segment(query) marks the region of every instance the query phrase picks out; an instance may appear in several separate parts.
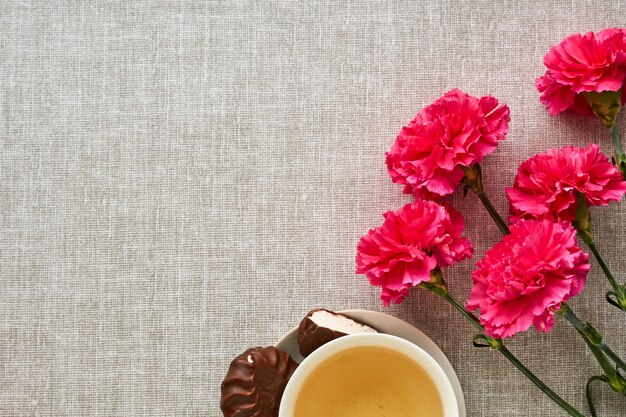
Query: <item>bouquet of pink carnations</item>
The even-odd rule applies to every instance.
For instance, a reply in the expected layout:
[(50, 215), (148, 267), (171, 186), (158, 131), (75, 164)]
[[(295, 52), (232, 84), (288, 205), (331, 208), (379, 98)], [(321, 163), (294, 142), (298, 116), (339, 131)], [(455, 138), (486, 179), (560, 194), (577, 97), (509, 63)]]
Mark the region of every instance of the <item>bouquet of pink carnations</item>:
[[(510, 119), (508, 106), (489, 96), (477, 98), (456, 89), (448, 92), (418, 113), (410, 123), (402, 128), (386, 157), (388, 172), (393, 182), (404, 185), (403, 192), (414, 196), (416, 201), (398, 210), (384, 213), (384, 222), (359, 240), (356, 258), (356, 273), (365, 275), (372, 285), (381, 287), (381, 299), (385, 305), (402, 302), (413, 286), (428, 290), (443, 298), (472, 323), (478, 332), (473, 341), (476, 347), (490, 347), (500, 352), (547, 395), (572, 416), (584, 416), (548, 387), (516, 358), (504, 345), (503, 340), (534, 327), (537, 331), (548, 332), (553, 326), (556, 315), (562, 317), (574, 326), (598, 362), (601, 374), (588, 379), (586, 392), (591, 415), (596, 416), (592, 395), (592, 383), (599, 381), (607, 384), (615, 391), (626, 396), (626, 364), (604, 341), (597, 328), (576, 316), (567, 301), (582, 292), (590, 269), (589, 256), (577, 242), (577, 235), (596, 258), (610, 285), (605, 300), (617, 309), (614, 314), (626, 313), (626, 285), (618, 282), (594, 241), (588, 208), (620, 201), (626, 192), (626, 159), (618, 134), (617, 117), (626, 97), (622, 92), (626, 84), (626, 29), (607, 29), (598, 33), (574, 34), (551, 49), (545, 57), (546, 73), (535, 81), (541, 101), (553, 115), (568, 111), (597, 116), (609, 129), (614, 151), (611, 161), (594, 143), (585, 148), (570, 146), (533, 156), (521, 164), (512, 187), (505, 189), (510, 205), (509, 221), (504, 221), (485, 194), (480, 163), (506, 136)], [(477, 264), (472, 276), (473, 286), (468, 300), (464, 305), (450, 294), (443, 273), (444, 268), (473, 256), (473, 244), (463, 235), (464, 221), (462, 215), (443, 199), (460, 186), (476, 194), (504, 236)]]

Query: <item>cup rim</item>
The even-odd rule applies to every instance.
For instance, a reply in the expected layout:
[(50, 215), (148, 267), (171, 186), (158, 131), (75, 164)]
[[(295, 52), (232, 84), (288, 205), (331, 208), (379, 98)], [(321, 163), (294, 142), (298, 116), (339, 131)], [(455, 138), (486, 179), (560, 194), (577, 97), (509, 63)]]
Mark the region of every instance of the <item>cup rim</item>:
[(426, 372), (433, 382), (441, 398), (444, 417), (459, 417), (457, 399), (450, 381), (441, 367), (431, 356), (418, 346), (402, 338), (388, 334), (377, 333), (373, 334), (358, 334), (344, 336), (327, 343), (317, 349), (302, 361), (286, 385), (279, 407), (278, 417), (293, 417), (296, 401), (301, 388), (313, 370), (328, 358), (349, 349), (359, 347), (378, 347), (391, 349), (407, 357), (415, 362)]

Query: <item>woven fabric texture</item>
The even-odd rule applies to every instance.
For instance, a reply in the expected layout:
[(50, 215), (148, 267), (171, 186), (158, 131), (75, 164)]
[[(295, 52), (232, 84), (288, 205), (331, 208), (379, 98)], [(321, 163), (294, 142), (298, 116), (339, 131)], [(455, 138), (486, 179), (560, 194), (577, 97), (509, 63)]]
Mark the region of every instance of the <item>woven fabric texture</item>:
[[(558, 416), (566, 415), (496, 352), (471, 348), (473, 330), (456, 312), (430, 294), (415, 292), (401, 305), (383, 309), (378, 292), (353, 272), (357, 238), (382, 222), (381, 213), (411, 201), (388, 178), (383, 159), (399, 131), (420, 109), (454, 86), (477, 96), (491, 94), (510, 105), (512, 118), (508, 137), (483, 164), (487, 192), (502, 214), (508, 209), (503, 189), (511, 184), (519, 162), (549, 147), (598, 142), (606, 152), (612, 151), (607, 130), (595, 119), (569, 115), (551, 117), (539, 103), (533, 80), (545, 71), (541, 60), (550, 47), (571, 33), (624, 25), (624, 1), (438, 1), (282, 1), (45, 1), (0, 1), (0, 416), (219, 416), (219, 386), (230, 360), (248, 347), (273, 344), (312, 308), (380, 310), (409, 321), (437, 342), (458, 372), (466, 397), (468, 416)], [(571, 326), (560, 319), (549, 335), (530, 332), (508, 342), (509, 348), (558, 393), (585, 411), (584, 384), (599, 369)], [(451, 290), (460, 300), (468, 297), (472, 265), (500, 236), (476, 198), (458, 193), (450, 200), (467, 218), (466, 233), (476, 244), (475, 258), (445, 271)], [(580, 316), (592, 321), (618, 353), (626, 355), (626, 317), (603, 302), (607, 284), (595, 260), (586, 291), (571, 303)], [(622, 280), (626, 274), (626, 205), (592, 210), (597, 242)], [(607, 389), (598, 388), (602, 416), (626, 415), (626, 401)], [(619, 125), (626, 137), (625, 115)]]

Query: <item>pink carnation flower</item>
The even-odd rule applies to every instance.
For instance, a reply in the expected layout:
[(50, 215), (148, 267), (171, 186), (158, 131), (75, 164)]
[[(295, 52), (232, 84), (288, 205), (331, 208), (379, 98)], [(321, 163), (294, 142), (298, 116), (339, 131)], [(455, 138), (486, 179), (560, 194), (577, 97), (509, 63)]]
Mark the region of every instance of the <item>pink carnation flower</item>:
[(406, 126), (402, 129), (390, 151), (386, 153), (386, 161), (389, 173), (394, 183), (403, 184), (405, 193), (412, 193), (419, 198), (435, 198), (451, 194), (464, 176), (462, 166), (468, 166), (481, 160), (496, 148), (498, 141), (504, 139), (508, 129), (509, 115), (509, 108), (505, 105), (498, 106), (498, 99), (488, 96), (479, 99), (454, 88), (433, 103), (425, 108)]
[(619, 201), (626, 191), (626, 183), (621, 174), (610, 162), (597, 145), (591, 144), (587, 148), (571, 147), (549, 150), (543, 154), (535, 155), (521, 164), (513, 186), (506, 191), (511, 207), (511, 222), (522, 218), (574, 221), (577, 206), (576, 191), (584, 196), (588, 206), (606, 206), (611, 201)]
[[(563, 40), (560, 44), (553, 47), (544, 57), (544, 63), (547, 68), (545, 75), (535, 80), (535, 84), (541, 95), (540, 101), (547, 107), (552, 115), (556, 115), (564, 111), (569, 110), (582, 114), (593, 115), (590, 107), (580, 93), (589, 92), (617, 91), (623, 88), (626, 80), (626, 29), (605, 29), (598, 33), (574, 34)], [(626, 94), (621, 99), (626, 101)]]
[(462, 215), (451, 207), (442, 205), (432, 201), (420, 200), (395, 212), (390, 211), (383, 214), (385, 219), (382, 225), (370, 231), (360, 239), (357, 249), (356, 262), (356, 274), (365, 274), (372, 285), (382, 287), (381, 298), (386, 306), (391, 302), (400, 303), (407, 294), (410, 288), (430, 280), (430, 272), (436, 267), (445, 267), (472, 256), (473, 250), (471, 242), (461, 235), (464, 227)]
[(486, 252), (484, 258), (478, 262), (472, 277), (473, 285), (467, 305), (469, 311), (480, 309), (480, 319), (488, 335), (499, 338), (511, 337), (517, 333), (529, 329), (532, 324), (539, 331), (548, 332), (554, 324), (552, 308), (558, 309), (561, 303), (580, 293), (585, 285), (586, 277), (589, 270), (588, 255), (577, 246), (575, 229), (569, 224), (535, 220), (529, 221), (523, 220), (511, 226), (511, 234), (506, 236), (490, 250)]

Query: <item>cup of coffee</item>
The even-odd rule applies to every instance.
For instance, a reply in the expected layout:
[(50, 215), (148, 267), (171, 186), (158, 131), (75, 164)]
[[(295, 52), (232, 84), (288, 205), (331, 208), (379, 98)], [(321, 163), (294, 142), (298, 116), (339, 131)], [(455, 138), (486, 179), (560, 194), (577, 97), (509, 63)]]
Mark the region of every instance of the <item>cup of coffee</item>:
[(438, 363), (421, 348), (399, 337), (377, 333), (345, 336), (323, 345), (306, 358), (293, 374), (285, 389), (280, 405), (279, 417), (459, 417), (458, 405), (451, 383)]

